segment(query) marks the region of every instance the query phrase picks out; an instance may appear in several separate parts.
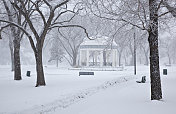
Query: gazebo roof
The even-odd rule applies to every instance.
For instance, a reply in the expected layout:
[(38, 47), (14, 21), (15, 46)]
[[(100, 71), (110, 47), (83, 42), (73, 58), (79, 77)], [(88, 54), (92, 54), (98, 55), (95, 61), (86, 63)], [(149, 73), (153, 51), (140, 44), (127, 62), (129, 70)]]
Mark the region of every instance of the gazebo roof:
[(98, 49), (102, 48), (101, 49), (107, 48), (110, 49), (110, 48), (114, 49), (117, 48), (117, 45), (115, 41), (111, 41), (113, 40), (111, 39), (110, 38), (106, 36), (102, 36), (98, 35), (99, 36), (89, 37), (94, 40), (91, 40), (87, 38), (84, 38), (86, 39), (82, 42), (84, 43), (81, 43), (80, 47), (81, 49), (85, 48), (83, 49), (88, 48), (100, 48)]

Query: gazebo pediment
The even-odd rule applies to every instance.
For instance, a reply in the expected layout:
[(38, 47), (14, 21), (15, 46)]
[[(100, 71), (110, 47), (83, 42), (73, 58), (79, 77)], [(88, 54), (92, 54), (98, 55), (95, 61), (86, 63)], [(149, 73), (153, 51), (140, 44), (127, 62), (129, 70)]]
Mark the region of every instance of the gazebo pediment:
[(117, 46), (113, 45), (114, 46), (108, 45), (80, 45), (80, 49), (84, 49), (88, 48), (93, 49), (117, 49)]

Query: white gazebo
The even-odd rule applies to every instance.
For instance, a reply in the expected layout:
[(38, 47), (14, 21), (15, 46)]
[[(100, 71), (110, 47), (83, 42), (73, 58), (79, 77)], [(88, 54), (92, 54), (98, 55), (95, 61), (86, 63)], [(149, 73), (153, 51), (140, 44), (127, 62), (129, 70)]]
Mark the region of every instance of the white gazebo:
[(80, 46), (79, 55), (79, 66), (82, 67), (116, 67), (117, 65), (117, 44), (109, 38), (105, 36), (95, 36), (97, 37), (92, 37), (90, 38), (95, 40), (89, 40), (87, 37), (84, 41)]

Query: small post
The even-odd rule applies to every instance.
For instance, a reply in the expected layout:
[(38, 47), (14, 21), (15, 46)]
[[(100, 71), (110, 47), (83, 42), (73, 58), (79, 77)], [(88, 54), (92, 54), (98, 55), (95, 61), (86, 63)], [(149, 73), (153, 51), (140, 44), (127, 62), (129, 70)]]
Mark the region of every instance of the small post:
[(163, 75), (167, 75), (167, 69), (163, 69)]
[(27, 71), (26, 76), (30, 77), (30, 71)]

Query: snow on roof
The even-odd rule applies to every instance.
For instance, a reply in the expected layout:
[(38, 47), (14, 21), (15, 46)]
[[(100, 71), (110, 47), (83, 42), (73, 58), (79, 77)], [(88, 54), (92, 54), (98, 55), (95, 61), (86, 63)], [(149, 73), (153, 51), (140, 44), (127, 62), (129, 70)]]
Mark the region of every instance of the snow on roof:
[(102, 36), (98, 35), (97, 36), (89, 37), (94, 40), (91, 40), (87, 38), (84, 38), (86, 39), (82, 42), (84, 43), (81, 43), (81, 46), (86, 45), (106, 45), (117, 46), (117, 45), (114, 40), (113, 42), (112, 39), (106, 36)]

